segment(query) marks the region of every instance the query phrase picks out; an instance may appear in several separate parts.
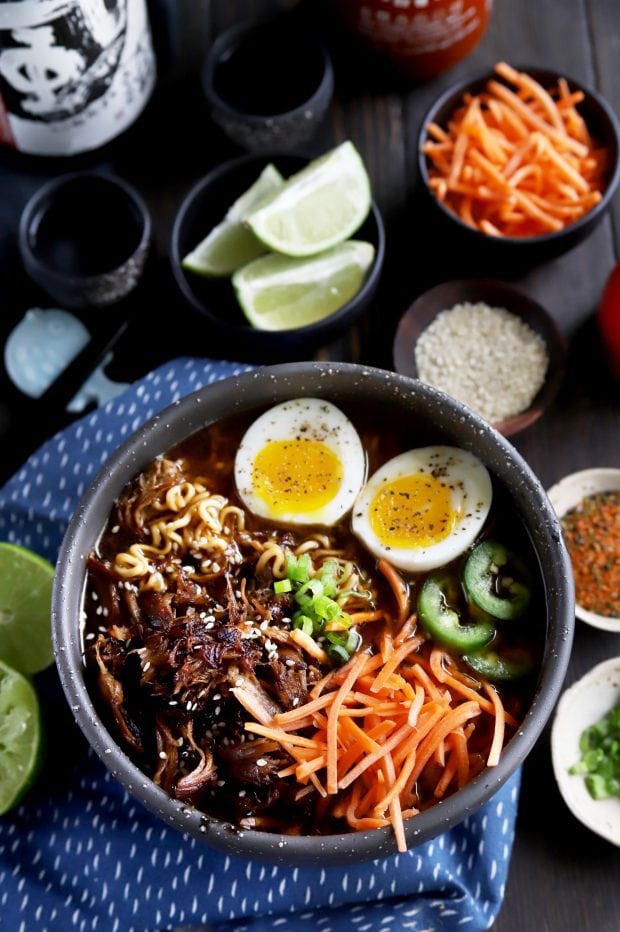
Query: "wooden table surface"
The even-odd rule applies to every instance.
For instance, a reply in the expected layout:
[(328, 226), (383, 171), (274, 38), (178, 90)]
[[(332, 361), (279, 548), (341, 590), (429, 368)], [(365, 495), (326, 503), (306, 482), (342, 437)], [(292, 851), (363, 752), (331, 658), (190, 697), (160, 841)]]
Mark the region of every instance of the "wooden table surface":
[[(311, 156), (349, 137), (363, 154), (387, 229), (387, 260), (379, 293), (360, 327), (320, 353), (319, 357), (347, 359), (392, 368), (391, 347), (397, 321), (409, 304), (430, 285), (463, 275), (497, 277), (498, 271), (474, 256), (451, 250), (426, 213), (416, 190), (416, 139), (424, 111), (448, 84), (501, 60), (553, 68), (597, 87), (620, 114), (620, 3), (616, 0), (497, 0), (489, 32), (474, 54), (446, 75), (416, 87), (365, 56), (339, 29), (325, 0), (310, 0), (306, 10), (333, 53), (337, 92), (328, 118), (307, 152)], [(235, 347), (221, 347), (172, 287), (165, 259), (172, 217), (186, 189), (213, 165), (240, 152), (210, 122), (197, 77), (198, 58), (211, 38), (228, 26), (278, 6), (277, 0), (178, 0), (178, 41), (187, 43), (184, 54), (175, 58), (164, 29), (159, 35), (164, 64), (156, 97), (131, 146), (110, 155), (115, 169), (134, 181), (147, 199), (154, 215), (158, 254), (133, 319), (108, 371), (121, 381), (137, 377), (168, 357), (184, 353), (235, 357)], [(550, 312), (570, 342), (569, 369), (558, 400), (539, 422), (513, 440), (546, 487), (567, 473), (592, 466), (620, 466), (620, 387), (605, 371), (593, 317), (602, 288), (619, 251), (620, 193), (610, 213), (587, 241), (563, 257), (522, 274), (501, 275), (541, 302)], [(577, 931), (616, 932), (620, 927), (620, 851), (580, 826), (563, 803), (551, 773), (548, 728), (525, 765), (516, 837), (504, 906), (495, 927), (498, 932)], [(4, 332), (34, 303), (49, 306), (20, 271), (15, 252), (16, 220), (28, 196), (57, 166), (4, 158), (0, 166), (0, 264), (4, 288)], [(578, 622), (567, 685), (600, 661), (620, 653), (620, 640)], [(15, 441), (0, 470), (2, 479), (41, 438), (33, 424), (22, 450)], [(0, 435), (16, 425), (16, 402), (7, 403), (9, 386), (0, 382)], [(162, 13), (168, 0), (153, 0), (154, 25)], [(41, 428), (49, 432), (52, 419)]]

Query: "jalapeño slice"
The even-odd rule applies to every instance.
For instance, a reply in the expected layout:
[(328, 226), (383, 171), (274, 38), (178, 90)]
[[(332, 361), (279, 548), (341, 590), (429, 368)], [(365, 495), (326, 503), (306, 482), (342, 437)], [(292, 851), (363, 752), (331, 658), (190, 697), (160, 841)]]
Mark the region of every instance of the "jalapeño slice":
[(470, 555), (465, 565), (463, 579), (466, 592), (469, 599), (485, 612), (500, 620), (508, 621), (516, 619), (522, 615), (529, 605), (531, 594), (528, 572), (522, 561), (502, 544), (495, 541), (487, 540), (477, 546)]
[(533, 657), (523, 649), (512, 648), (502, 653), (489, 649), (470, 654), (464, 654), (463, 658), (474, 671), (490, 681), (507, 682), (521, 678), (530, 674), (534, 668)]
[(472, 623), (462, 623), (457, 609), (459, 598), (459, 585), (453, 577), (443, 574), (434, 574), (426, 579), (419, 593), (417, 605), (419, 618), (423, 626), (435, 641), (443, 646), (461, 653), (478, 651), (492, 640), (496, 631), (491, 620), (484, 618)]

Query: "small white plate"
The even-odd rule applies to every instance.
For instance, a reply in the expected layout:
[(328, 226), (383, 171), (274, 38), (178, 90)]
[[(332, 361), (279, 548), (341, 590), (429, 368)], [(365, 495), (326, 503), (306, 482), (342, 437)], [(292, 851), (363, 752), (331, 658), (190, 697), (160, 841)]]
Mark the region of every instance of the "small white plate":
[(579, 738), (584, 730), (602, 718), (620, 702), (620, 656), (597, 665), (564, 693), (556, 709), (551, 736), (551, 748), (554, 773), (561, 793), (571, 812), (587, 827), (615, 845), (620, 846), (620, 797), (615, 797), (594, 801), (586, 787), (583, 775), (569, 775), (569, 768), (580, 760)]
[[(600, 492), (615, 491), (620, 491), (620, 468), (592, 468), (568, 475), (548, 490), (548, 496), (557, 515), (560, 519), (569, 511), (576, 506), (586, 497)], [(587, 623), (600, 629), (620, 633), (620, 618), (604, 616), (584, 609), (577, 603), (575, 607), (575, 613), (578, 618)]]

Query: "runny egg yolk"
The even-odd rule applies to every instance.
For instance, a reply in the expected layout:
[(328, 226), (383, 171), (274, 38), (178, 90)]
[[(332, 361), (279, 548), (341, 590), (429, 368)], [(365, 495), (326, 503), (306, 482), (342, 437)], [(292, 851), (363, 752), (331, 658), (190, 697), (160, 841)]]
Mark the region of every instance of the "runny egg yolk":
[(324, 442), (308, 439), (270, 440), (259, 452), (254, 459), (252, 472), (255, 492), (265, 503), (274, 517), (290, 514), (302, 514), (315, 511), (326, 505), (337, 495), (343, 480), (343, 467), (338, 457)]
[(429, 474), (417, 473), (398, 478), (383, 484), (372, 500), (369, 511), (370, 526), (382, 545), (391, 548), (425, 548), (440, 542), (449, 536), (459, 517), (453, 508), (450, 490), (440, 481)]

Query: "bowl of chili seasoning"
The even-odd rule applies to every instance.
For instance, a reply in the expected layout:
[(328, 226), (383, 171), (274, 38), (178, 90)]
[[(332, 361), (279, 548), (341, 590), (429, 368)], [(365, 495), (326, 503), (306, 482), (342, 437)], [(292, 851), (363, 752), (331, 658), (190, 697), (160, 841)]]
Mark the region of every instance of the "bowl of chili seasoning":
[(591, 468), (568, 475), (552, 487), (547, 494), (560, 520), (573, 569), (576, 593), (576, 617), (599, 629), (620, 633), (620, 468)]

